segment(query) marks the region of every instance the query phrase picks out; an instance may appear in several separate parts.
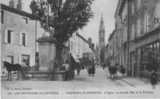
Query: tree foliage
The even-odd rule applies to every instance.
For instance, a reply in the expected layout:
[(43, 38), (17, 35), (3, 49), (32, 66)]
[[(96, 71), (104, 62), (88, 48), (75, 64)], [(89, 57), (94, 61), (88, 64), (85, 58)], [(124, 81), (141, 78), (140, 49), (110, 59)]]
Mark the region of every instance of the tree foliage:
[[(93, 13), (91, 9), (91, 5), (93, 1), (94, 0), (65, 0), (65, 2), (62, 2), (62, 0), (48, 0), (45, 2), (43, 2), (39, 3), (33, 0), (30, 5), (32, 12), (35, 16), (39, 17), (40, 20), (42, 25), (45, 29), (49, 29), (50, 27), (54, 28), (54, 35), (53, 35), (57, 40), (58, 42), (62, 43), (68, 40), (71, 35), (80, 28), (81, 28), (86, 25), (89, 20), (93, 15)], [(48, 9), (48, 5), (51, 9), (51, 15), (47, 14)]]

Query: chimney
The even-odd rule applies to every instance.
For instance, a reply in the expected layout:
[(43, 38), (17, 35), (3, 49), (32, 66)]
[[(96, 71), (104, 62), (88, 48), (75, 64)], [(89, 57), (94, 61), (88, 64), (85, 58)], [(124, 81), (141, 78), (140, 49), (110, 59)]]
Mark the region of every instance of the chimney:
[(9, 2), (9, 6), (13, 8), (14, 8), (15, 3), (14, 0), (10, 0)]

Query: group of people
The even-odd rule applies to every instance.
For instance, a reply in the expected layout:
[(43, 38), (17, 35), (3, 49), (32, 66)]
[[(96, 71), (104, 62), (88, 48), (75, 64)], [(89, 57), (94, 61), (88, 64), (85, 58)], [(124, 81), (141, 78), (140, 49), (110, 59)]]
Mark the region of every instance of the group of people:
[(94, 61), (93, 59), (89, 59), (88, 62), (88, 64), (86, 65), (88, 73), (88, 75), (94, 77), (95, 73), (95, 69), (96, 71)]
[(88, 75), (94, 77), (95, 73), (95, 66), (93, 65), (91, 66), (89, 66), (87, 72), (88, 70)]
[[(122, 66), (118, 66), (118, 64), (114, 65), (116, 66), (109, 66), (108, 69), (110, 76), (111, 79), (115, 79), (116, 77), (116, 75), (118, 71), (124, 76), (126, 72), (126, 68), (125, 70), (124, 66), (120, 65)], [(153, 88), (154, 90), (158, 82), (158, 75), (156, 71), (157, 70), (152, 70), (150, 76), (150, 82)], [(103, 65), (103, 69), (107, 66)]]
[(67, 60), (62, 64), (61, 71), (65, 71), (64, 75), (64, 79), (66, 80), (70, 80), (74, 78), (75, 72), (76, 71), (77, 71), (77, 75), (81, 74), (80, 73), (81, 67), (83, 66), (81, 66), (79, 61), (76, 61), (72, 56), (70, 60), (71, 61)]
[[(110, 76), (111, 79), (115, 79), (118, 72), (121, 73), (122, 76), (124, 76), (126, 72), (126, 70), (123, 65), (119, 66), (118, 64), (114, 65), (111, 65), (113, 66), (109, 65), (108, 69)], [(103, 70), (104, 69), (107, 67), (105, 65), (101, 65), (103, 66)]]
[(150, 81), (153, 88), (154, 90), (158, 82), (158, 75), (156, 71), (157, 70), (154, 70), (151, 72)]
[(67, 60), (68, 61), (65, 61), (62, 65), (60, 69), (62, 71), (64, 71), (64, 80), (70, 80), (74, 78), (74, 69), (72, 64)]

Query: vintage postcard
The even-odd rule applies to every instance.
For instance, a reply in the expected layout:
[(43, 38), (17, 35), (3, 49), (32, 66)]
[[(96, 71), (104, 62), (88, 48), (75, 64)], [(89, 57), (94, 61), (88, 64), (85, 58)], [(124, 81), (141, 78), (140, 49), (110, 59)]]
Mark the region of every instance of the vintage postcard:
[(160, 0), (1, 0), (0, 5), (0, 64), (1, 70), (0, 74), (1, 82), (1, 98), (4, 99), (160, 99)]

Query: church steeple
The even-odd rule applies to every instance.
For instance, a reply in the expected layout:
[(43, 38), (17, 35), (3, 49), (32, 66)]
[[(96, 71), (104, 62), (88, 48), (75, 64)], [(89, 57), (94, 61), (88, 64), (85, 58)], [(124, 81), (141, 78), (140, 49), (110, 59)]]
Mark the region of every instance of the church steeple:
[(103, 48), (105, 45), (105, 28), (104, 24), (103, 15), (101, 15), (101, 17), (99, 29), (99, 42), (100, 48)]
[(99, 30), (99, 52), (98, 50), (99, 56), (98, 54), (99, 58), (99, 61), (101, 64), (104, 63), (105, 58), (104, 60), (105, 54), (105, 28), (104, 24), (103, 15), (101, 15), (100, 23)]

